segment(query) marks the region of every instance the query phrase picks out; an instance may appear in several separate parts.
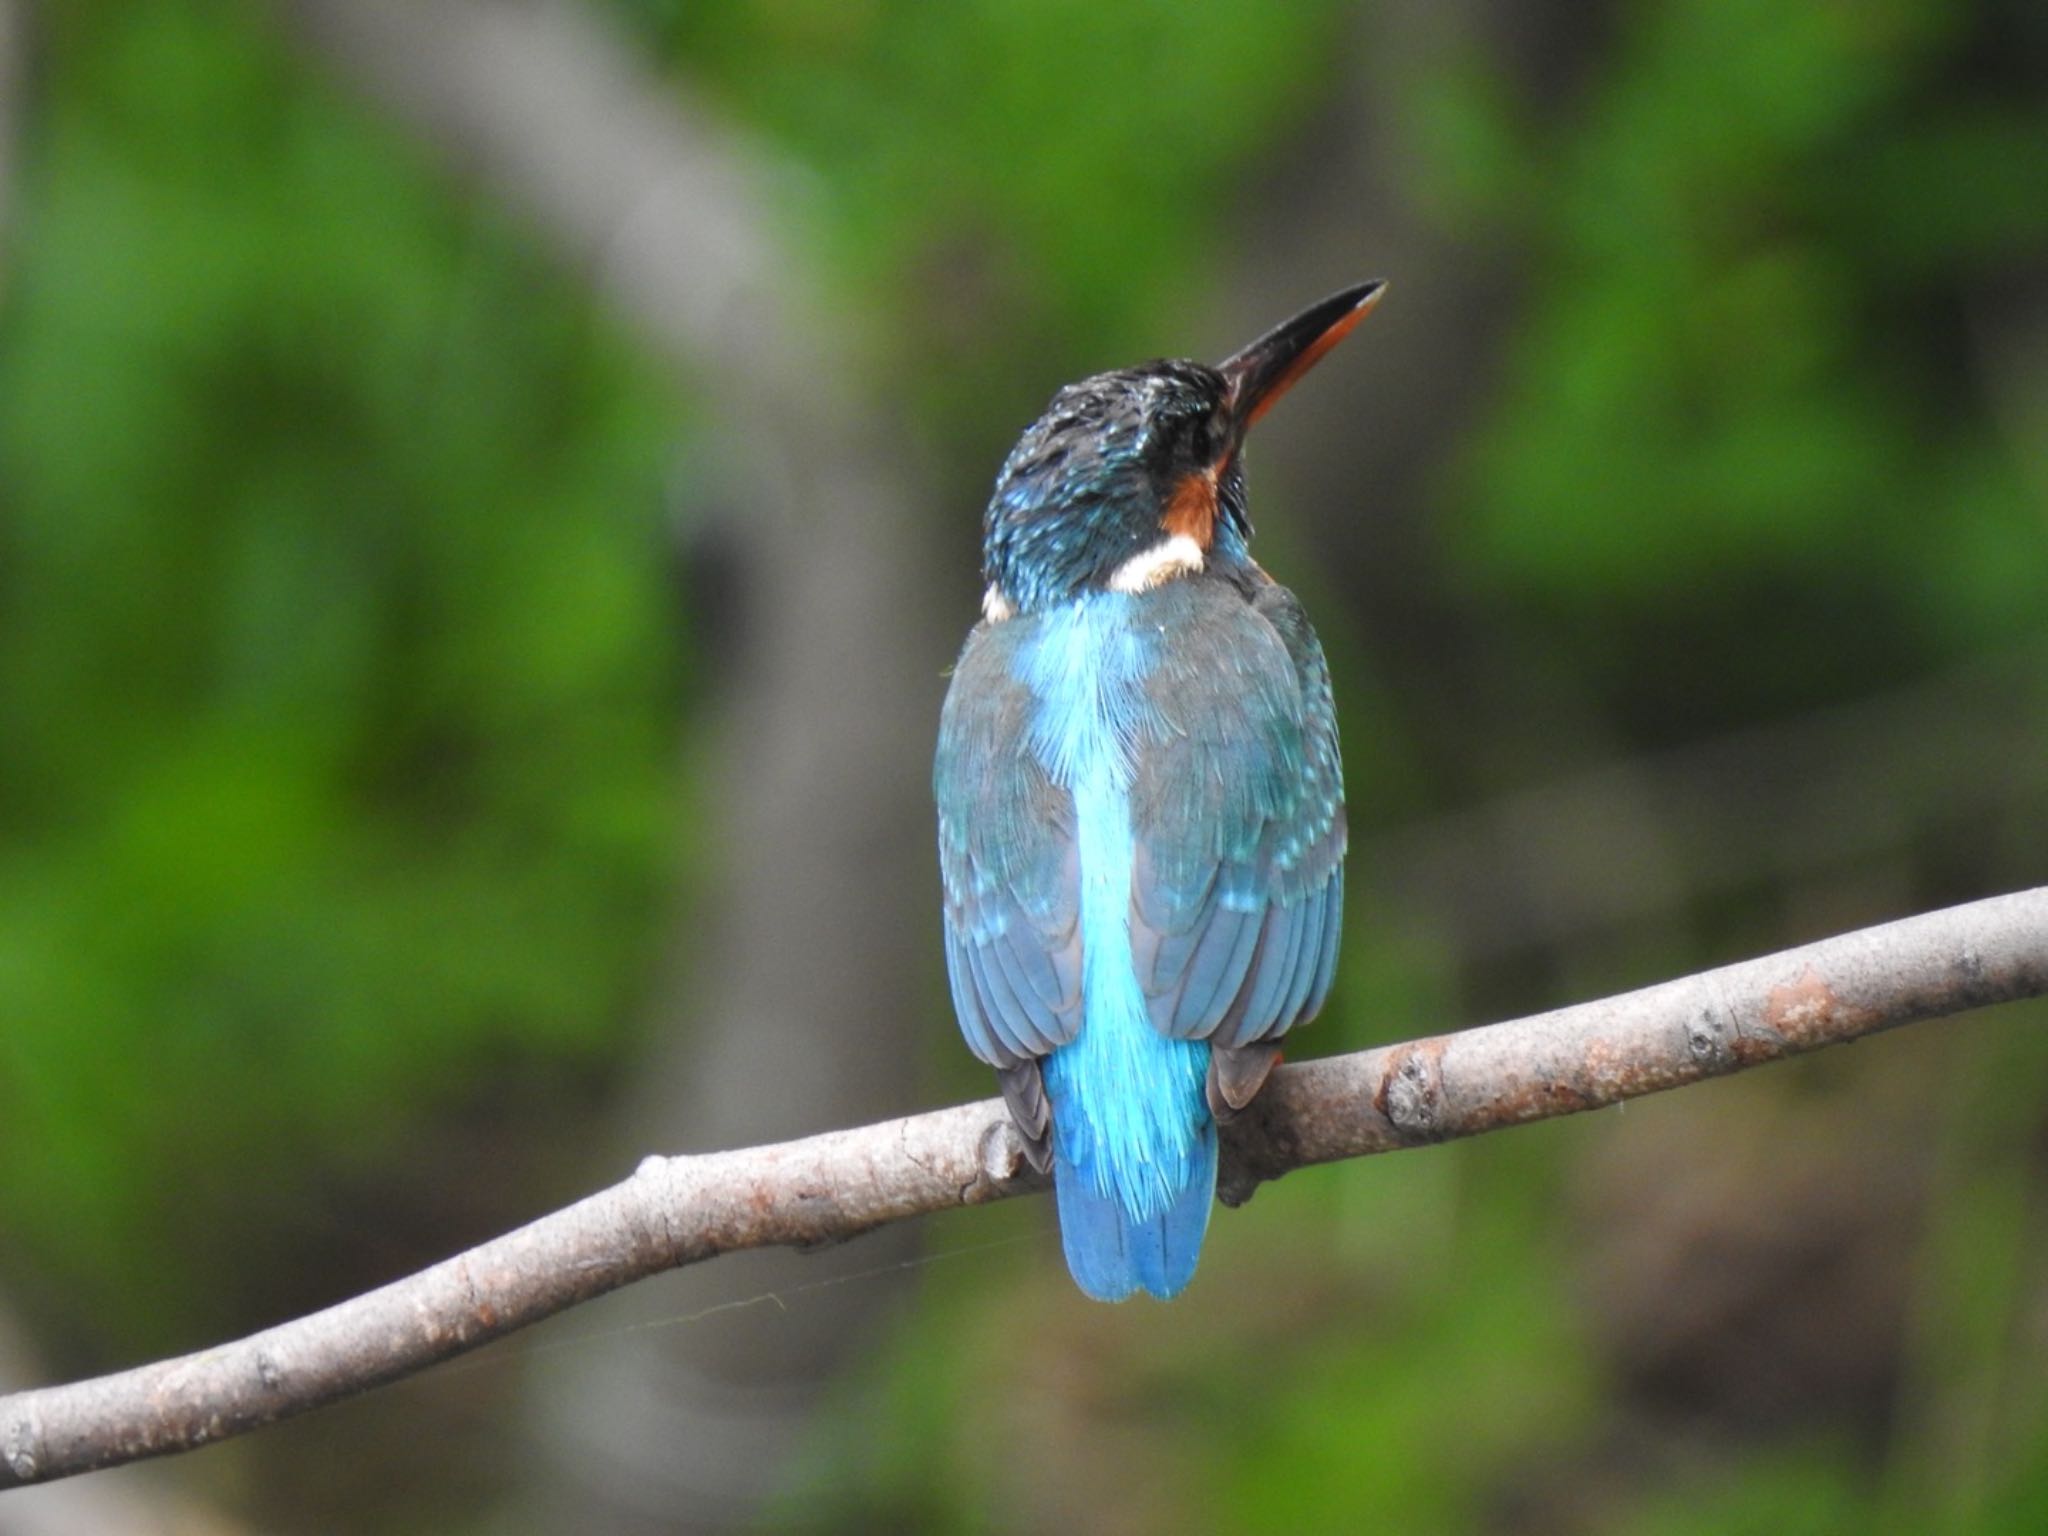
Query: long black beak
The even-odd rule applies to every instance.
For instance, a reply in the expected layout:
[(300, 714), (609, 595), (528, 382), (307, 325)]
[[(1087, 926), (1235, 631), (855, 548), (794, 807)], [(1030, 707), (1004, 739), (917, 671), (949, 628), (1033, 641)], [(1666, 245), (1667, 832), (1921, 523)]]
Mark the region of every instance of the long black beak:
[(1374, 280), (1338, 292), (1289, 319), (1217, 366), (1230, 385), (1230, 405), (1240, 434), (1252, 425), (1305, 373), (1352, 330), (1383, 296), (1385, 282)]

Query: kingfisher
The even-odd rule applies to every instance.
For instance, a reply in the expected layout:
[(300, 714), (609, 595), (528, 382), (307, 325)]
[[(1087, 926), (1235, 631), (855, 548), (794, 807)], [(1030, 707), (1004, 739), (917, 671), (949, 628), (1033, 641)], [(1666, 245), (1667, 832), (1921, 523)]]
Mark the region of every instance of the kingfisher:
[(1097, 375), (1060, 389), (1003, 463), (985, 513), (983, 614), (966, 639), (943, 708), (934, 769), (948, 974), (959, 1025), (971, 1052), (992, 1067), (1032, 1167), (1053, 1176), (1065, 1260), (1080, 1290), (1099, 1300), (1178, 1295), (1193, 1275), (1215, 1195), (1219, 1124), (1246, 1107), (1268, 1079), (1288, 1030), (1318, 1013), (1331, 986), (1340, 934), (1346, 826), (1338, 739), (1328, 665), (1300, 602), (1253, 561), (1243, 459), (1247, 430), (1376, 304), (1385, 286), (1374, 280), (1327, 297), (1215, 366), (1170, 359)]

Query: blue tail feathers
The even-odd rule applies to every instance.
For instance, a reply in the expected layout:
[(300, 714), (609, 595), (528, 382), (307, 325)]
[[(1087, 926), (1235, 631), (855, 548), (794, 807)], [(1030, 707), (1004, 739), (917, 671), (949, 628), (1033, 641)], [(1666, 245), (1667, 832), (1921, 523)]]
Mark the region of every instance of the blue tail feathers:
[(1057, 1201), (1068, 1264), (1079, 1287), (1098, 1300), (1121, 1300), (1140, 1288), (1163, 1298), (1180, 1292), (1194, 1272), (1213, 1199), (1218, 1144), (1203, 1090), (1211, 1049), (1206, 1041), (1171, 1037), (1154, 1028), (1134, 961), (1130, 931), (1137, 847), (1130, 796), (1138, 741), (1158, 728), (1144, 680), (1155, 664), (1158, 630), (1137, 622), (1128, 594), (1103, 593), (1046, 612), (1017, 673), (1036, 699), (1029, 742), (1048, 776), (1072, 795), (1084, 1020), (1077, 1032), (1044, 1058), (1044, 1083), (1051, 1106)]
[(1055, 1136), (1055, 1180), (1058, 1215), (1066, 1261), (1077, 1286), (1097, 1301), (1121, 1301), (1141, 1289), (1160, 1299), (1174, 1297), (1186, 1286), (1196, 1269), (1213, 1202), (1217, 1164), (1216, 1126), (1205, 1117), (1186, 1163), (1187, 1182), (1163, 1209), (1145, 1216), (1128, 1211), (1117, 1194), (1099, 1191), (1094, 1169), (1074, 1166)]
[(1219, 1142), (1204, 1092), (1209, 1044), (1159, 1036), (1133, 1006), (1095, 1007), (1077, 1039), (1050, 1054), (1043, 1074), (1052, 1112), (1053, 1169), (1064, 1249), (1072, 1276), (1084, 1292), (1099, 1300), (1123, 1300), (1139, 1288), (1164, 1299), (1184, 1289), (1196, 1267), (1214, 1196)]

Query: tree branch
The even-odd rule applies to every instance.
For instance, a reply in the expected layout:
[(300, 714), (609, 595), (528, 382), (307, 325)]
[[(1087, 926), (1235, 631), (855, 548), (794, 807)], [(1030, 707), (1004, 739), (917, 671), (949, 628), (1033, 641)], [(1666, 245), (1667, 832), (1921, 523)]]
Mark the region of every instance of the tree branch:
[[(0, 1489), (196, 1447), (396, 1379), (648, 1275), (744, 1248), (827, 1244), (915, 1215), (1039, 1190), (999, 1101), (992, 1100), (772, 1146), (691, 1157), (648, 1157), (630, 1179), (514, 1232), (363, 1296), (224, 1346), (81, 1383), (0, 1396)], [(1590, 1004), (1287, 1068), (1227, 1131), (1222, 1198), (1240, 1204), (1259, 1184), (1297, 1167), (1460, 1137), (1618, 1102), (1917, 1021), (2048, 992), (2048, 886), (1886, 924)]]

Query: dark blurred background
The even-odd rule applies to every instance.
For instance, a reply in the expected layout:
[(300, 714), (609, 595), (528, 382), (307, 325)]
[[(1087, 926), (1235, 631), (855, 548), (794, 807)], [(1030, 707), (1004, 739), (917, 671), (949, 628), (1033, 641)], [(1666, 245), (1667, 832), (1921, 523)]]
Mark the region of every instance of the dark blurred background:
[[(1331, 288), (1384, 275), (1388, 302), (1259, 432), (1250, 473), (1263, 561), (1308, 601), (1337, 671), (1352, 810), (1349, 923), (1336, 997), (1301, 1049), (1327, 1052), (1537, 1010), (2048, 877), (2048, 18), (2035, 0), (1256, 3), (816, 0), (0, 0), (0, 1383), (38, 1384), (203, 1346), (388, 1280), (625, 1174), (641, 1152), (749, 1144), (987, 1094), (945, 1004), (926, 775), (945, 670), (978, 604), (978, 513), (1000, 455), (1058, 383), (1162, 353), (1216, 358)], [(458, 1365), (204, 1454), (0, 1499), (0, 1532), (1048, 1531), (2041, 1532), (2048, 1516), (2048, 1008), (2011, 1007), (1584, 1119), (1297, 1175), (1218, 1221), (1196, 1286), (1174, 1306), (1093, 1307), (1064, 1278), (1044, 1201), (956, 1215), (812, 1256), (748, 1256), (644, 1285)]]

